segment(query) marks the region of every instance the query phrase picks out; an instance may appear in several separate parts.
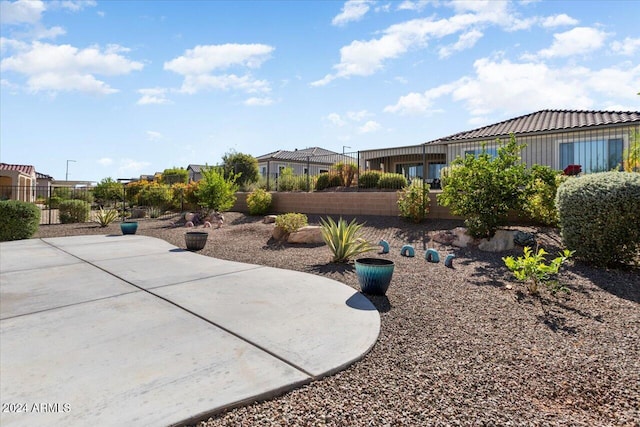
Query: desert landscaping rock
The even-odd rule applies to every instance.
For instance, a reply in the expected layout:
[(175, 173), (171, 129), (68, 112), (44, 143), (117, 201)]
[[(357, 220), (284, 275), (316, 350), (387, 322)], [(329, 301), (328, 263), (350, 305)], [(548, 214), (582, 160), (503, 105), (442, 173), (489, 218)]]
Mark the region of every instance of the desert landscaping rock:
[[(434, 241), (430, 236), (461, 226), (461, 222), (430, 219), (419, 225), (393, 217), (357, 217), (364, 223), (363, 236), (374, 244), (385, 238), (393, 249), (387, 254), (370, 254), (395, 261), (394, 277), (386, 297), (368, 296), (381, 313), (381, 332), (377, 343), (364, 359), (343, 371), (270, 400), (234, 409), (199, 423), (198, 427), (228, 426), (315, 425), (346, 426), (469, 426), (473, 425), (552, 426), (637, 426), (640, 414), (640, 269), (598, 269), (571, 261), (558, 277), (571, 291), (553, 296), (543, 288), (540, 298), (530, 297), (504, 266), (501, 257), (523, 255), (520, 247), (501, 253), (482, 252), (473, 246), (462, 248)], [(274, 225), (262, 223), (262, 217), (250, 217), (237, 213), (225, 213), (225, 225), (211, 232), (210, 241), (200, 253), (218, 258), (309, 272), (334, 279), (360, 289), (353, 265), (330, 264), (331, 254), (326, 246), (293, 245), (286, 243), (270, 243)], [(169, 227), (171, 220), (141, 220), (137, 234), (155, 236), (184, 249), (183, 229)], [(41, 226), (36, 237), (82, 234), (120, 234), (118, 223), (103, 229), (91, 224)], [(428, 246), (456, 256), (453, 268), (427, 262), (423, 257), (401, 257), (398, 250), (405, 244), (413, 244), (421, 254)], [(559, 252), (561, 239), (556, 229), (517, 227), (523, 231), (535, 233), (538, 244), (551, 254)], [(309, 217), (310, 225), (319, 225), (319, 217)], [(193, 384), (193, 392), (198, 394), (198, 384)]]
[(289, 234), (288, 239), (287, 238), (288, 243), (311, 244), (319, 244), (324, 242), (322, 235), (322, 226), (313, 226), (311, 225), (303, 227), (296, 231)]
[(510, 230), (497, 230), (495, 234), (492, 238), (488, 239), (482, 239), (477, 247), (482, 251), (489, 252), (502, 252), (510, 250), (514, 248), (514, 231)]

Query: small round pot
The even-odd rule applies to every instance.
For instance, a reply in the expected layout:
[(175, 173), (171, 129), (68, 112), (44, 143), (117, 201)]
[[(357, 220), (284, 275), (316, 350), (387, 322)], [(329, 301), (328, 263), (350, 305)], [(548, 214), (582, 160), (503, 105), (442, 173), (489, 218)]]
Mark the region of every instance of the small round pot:
[(187, 250), (194, 251), (202, 250), (205, 246), (208, 238), (208, 232), (185, 232), (185, 242)]
[(360, 258), (355, 261), (356, 272), (361, 289), (363, 293), (378, 295), (385, 295), (389, 287), (392, 277), (395, 265), (393, 261), (379, 258)]
[(138, 225), (138, 222), (122, 222), (120, 225), (121, 230), (123, 235), (134, 234), (136, 233)]

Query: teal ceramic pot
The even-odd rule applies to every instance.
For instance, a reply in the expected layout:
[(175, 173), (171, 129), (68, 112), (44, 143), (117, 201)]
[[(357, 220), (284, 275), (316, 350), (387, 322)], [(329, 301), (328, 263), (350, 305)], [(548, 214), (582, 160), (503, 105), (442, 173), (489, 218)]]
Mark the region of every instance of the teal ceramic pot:
[(121, 230), (123, 235), (134, 234), (136, 233), (138, 225), (138, 222), (123, 222), (120, 224)]
[(185, 235), (185, 242), (187, 250), (194, 251), (202, 250), (205, 246), (208, 238), (208, 232), (187, 232)]
[(392, 277), (394, 269), (394, 262), (390, 260), (377, 258), (359, 258), (355, 262), (356, 273), (363, 293), (378, 295), (385, 295), (389, 287)]

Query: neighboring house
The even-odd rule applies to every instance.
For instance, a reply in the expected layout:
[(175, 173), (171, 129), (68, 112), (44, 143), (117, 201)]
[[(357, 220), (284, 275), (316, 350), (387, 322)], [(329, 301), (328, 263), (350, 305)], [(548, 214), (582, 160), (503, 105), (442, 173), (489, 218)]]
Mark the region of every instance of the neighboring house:
[(628, 149), (633, 132), (640, 132), (640, 112), (586, 111), (558, 110), (543, 110), (490, 125), (413, 146), (359, 151), (360, 168), (401, 173), (410, 179), (417, 178), (435, 179), (440, 177), (440, 170), (451, 163), (458, 156), (481, 153), (484, 143), (487, 152), (495, 156), (497, 152), (496, 138), (502, 142), (508, 141), (511, 133), (515, 134), (518, 143), (527, 145), (522, 152), (522, 160), (530, 167), (535, 164), (545, 165), (557, 170), (563, 170), (570, 165), (580, 165), (582, 172), (587, 173), (617, 169), (623, 160), (623, 153)]
[(52, 185), (53, 177), (36, 171), (36, 198), (49, 198)]
[(208, 166), (204, 165), (201, 165), (189, 164), (187, 168), (189, 180), (189, 182), (196, 181), (200, 181), (202, 178), (202, 169), (206, 168)]
[(0, 163), (0, 200), (17, 200), (29, 202), (34, 202), (37, 177), (35, 169), (32, 165), (20, 165)]
[(257, 157), (259, 172), (263, 177), (277, 177), (284, 168), (292, 168), (294, 175), (316, 175), (329, 171), (332, 165), (339, 162), (350, 163), (356, 163), (357, 159), (347, 155), (338, 153), (317, 147), (313, 147), (304, 149), (291, 151), (281, 150), (276, 151)]

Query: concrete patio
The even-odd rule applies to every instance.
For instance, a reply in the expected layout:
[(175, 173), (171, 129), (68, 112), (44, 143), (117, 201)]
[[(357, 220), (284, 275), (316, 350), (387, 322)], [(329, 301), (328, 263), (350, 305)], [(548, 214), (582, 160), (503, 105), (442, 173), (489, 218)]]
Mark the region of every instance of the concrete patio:
[(132, 236), (84, 236), (4, 242), (0, 244), (0, 392), (2, 407), (0, 422), (3, 426), (174, 425), (200, 419), (229, 407), (265, 399), (340, 370), (363, 357), (375, 343), (381, 326), (378, 312), (366, 297), (340, 282), (310, 274), (220, 260), (181, 250), (160, 239), (136, 235)]

